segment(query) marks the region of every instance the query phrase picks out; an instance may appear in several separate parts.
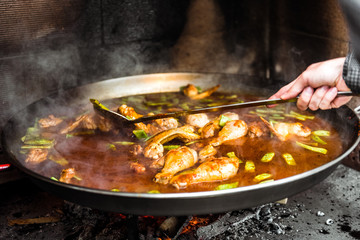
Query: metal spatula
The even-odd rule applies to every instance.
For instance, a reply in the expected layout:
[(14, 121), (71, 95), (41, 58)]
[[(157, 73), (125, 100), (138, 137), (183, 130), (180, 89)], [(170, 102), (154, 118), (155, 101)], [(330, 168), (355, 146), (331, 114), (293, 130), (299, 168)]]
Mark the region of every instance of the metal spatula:
[[(92, 103), (95, 110), (104, 117), (109, 118), (121, 124), (137, 123), (152, 120), (171, 117), (175, 117), (175, 118), (191, 114), (211, 112), (222, 110), (253, 107), (264, 105), (271, 105), (284, 103), (295, 102), (297, 101), (298, 97), (290, 99), (286, 100), (280, 99), (274, 99), (268, 100), (270, 99), (261, 100), (239, 103), (224, 105), (188, 110), (174, 112), (158, 114), (150, 116), (145, 116), (140, 118), (134, 119), (129, 119), (125, 116), (122, 115), (107, 108), (103, 105), (96, 99), (90, 99), (91, 104)], [(338, 92), (336, 96), (352, 96), (357, 95), (350, 91), (343, 92)]]

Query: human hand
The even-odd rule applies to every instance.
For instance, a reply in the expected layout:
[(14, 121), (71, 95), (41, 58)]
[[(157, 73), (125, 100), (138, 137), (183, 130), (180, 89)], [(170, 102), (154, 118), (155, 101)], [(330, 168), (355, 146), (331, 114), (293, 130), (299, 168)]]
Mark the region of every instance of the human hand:
[(337, 91), (347, 91), (351, 90), (347, 86), (342, 76), (343, 67), (345, 58), (338, 58), (316, 63), (311, 65), (296, 79), (283, 87), (268, 99), (280, 98), (286, 100), (300, 95), (297, 101), (297, 107), (302, 110), (309, 108), (314, 111), (320, 109), (324, 110), (333, 108), (337, 108), (345, 104), (350, 101), (351, 97), (337, 97)]

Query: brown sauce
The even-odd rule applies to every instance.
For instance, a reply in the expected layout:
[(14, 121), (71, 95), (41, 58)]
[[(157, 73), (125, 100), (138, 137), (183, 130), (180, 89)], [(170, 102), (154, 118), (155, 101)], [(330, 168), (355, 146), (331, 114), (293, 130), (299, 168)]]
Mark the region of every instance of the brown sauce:
[[(287, 117), (276, 121), (291, 122), (300, 122), (312, 130), (326, 130), (331, 132), (330, 136), (321, 138), (328, 144), (317, 146), (328, 149), (327, 154), (313, 152), (296, 145), (295, 141), (307, 143), (314, 142), (310, 138), (294, 137), (286, 141), (281, 141), (270, 134), (255, 138), (245, 137), (225, 143), (219, 147), (217, 156), (225, 156), (229, 152), (234, 152), (241, 162), (238, 173), (235, 177), (221, 182), (214, 182), (195, 184), (182, 190), (178, 190), (172, 186), (155, 183), (152, 179), (159, 170), (148, 167), (153, 162), (142, 155), (135, 157), (129, 156), (129, 146), (116, 145), (116, 150), (109, 149), (109, 144), (118, 141), (128, 141), (145, 144), (134, 137), (129, 129), (121, 129), (119, 134), (114, 135), (106, 133), (97, 132), (92, 135), (80, 135), (67, 138), (62, 135), (56, 136), (56, 144), (54, 148), (69, 162), (65, 167), (52, 163), (47, 163), (36, 165), (29, 165), (30, 168), (39, 173), (48, 177), (59, 177), (61, 169), (71, 167), (76, 168), (76, 174), (82, 180), (72, 179), (71, 184), (92, 188), (108, 190), (115, 189), (122, 192), (147, 192), (156, 190), (162, 193), (179, 192), (189, 192), (213, 190), (217, 186), (221, 184), (238, 182), (238, 187), (256, 184), (254, 177), (259, 174), (266, 173), (272, 174), (272, 179), (277, 180), (305, 172), (320, 166), (336, 158), (342, 153), (341, 142), (338, 134), (328, 121), (315, 115), (315, 119), (302, 121)], [(145, 114), (149, 112), (161, 113), (170, 108), (190, 108), (220, 104), (224, 104), (257, 99), (250, 96), (238, 96), (233, 94), (217, 93), (205, 100), (189, 101), (179, 93), (165, 93), (161, 94), (152, 94), (126, 97), (103, 102), (110, 107), (116, 107), (124, 103), (135, 108), (140, 113)], [(257, 108), (230, 110), (239, 114), (240, 118), (249, 124), (254, 121), (261, 121), (255, 113)], [(288, 112), (292, 110), (301, 114), (310, 115), (310, 113), (300, 111), (293, 105), (287, 104), (279, 106), (280, 111)], [(146, 171), (142, 173), (135, 173), (130, 167), (131, 162), (137, 162), (142, 164), (146, 167)], [(281, 155), (289, 152), (297, 162), (295, 166), (288, 165)], [(253, 161), (255, 165), (255, 173), (245, 172), (244, 165), (247, 160)], [(269, 162), (265, 163), (260, 161), (263, 155), (269, 152), (275, 152), (275, 157)], [(175, 140), (164, 145), (180, 144), (181, 142)], [(221, 113), (212, 113), (211, 116), (219, 116)]]

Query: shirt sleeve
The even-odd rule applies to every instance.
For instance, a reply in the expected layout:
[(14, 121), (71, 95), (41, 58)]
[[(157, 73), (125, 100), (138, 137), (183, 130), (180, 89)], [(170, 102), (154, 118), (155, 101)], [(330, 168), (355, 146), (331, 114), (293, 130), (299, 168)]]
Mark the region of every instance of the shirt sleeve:
[(344, 63), (343, 72), (343, 78), (345, 81), (348, 87), (355, 93), (360, 93), (360, 64), (356, 57), (355, 56), (354, 52), (350, 52), (347, 56)]

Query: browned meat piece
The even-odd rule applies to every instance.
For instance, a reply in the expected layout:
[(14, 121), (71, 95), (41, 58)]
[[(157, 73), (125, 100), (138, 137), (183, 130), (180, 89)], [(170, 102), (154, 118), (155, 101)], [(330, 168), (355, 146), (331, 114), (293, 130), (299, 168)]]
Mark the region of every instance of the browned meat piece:
[(136, 162), (132, 162), (130, 165), (130, 168), (137, 173), (142, 173), (146, 171), (146, 170), (145, 166), (141, 164)]
[(185, 146), (184, 146), (177, 149), (170, 150), (165, 156), (165, 162), (164, 167), (161, 171), (161, 172), (156, 174), (154, 180), (155, 182), (163, 184), (168, 184), (171, 178), (177, 173), (181, 171), (190, 167), (194, 166), (197, 161), (198, 160), (196, 151)]
[(261, 117), (260, 117), (262, 121), (266, 124), (272, 133), (278, 137), (281, 141), (285, 141), (290, 137), (294, 135), (297, 136), (306, 137), (310, 135), (311, 133), (311, 129), (298, 122), (292, 123), (288, 123), (280, 122), (273, 125), (272, 125), (265, 119)]
[(32, 163), (37, 164), (42, 162), (46, 160), (48, 155), (48, 150), (46, 149), (36, 148), (32, 148), (34, 149), (30, 149), (30, 150), (25, 161), (25, 162), (30, 163)]
[(147, 124), (147, 129), (148, 131), (143, 130), (151, 135), (154, 135), (162, 131), (171, 129), (176, 128), (177, 128), (179, 124), (177, 120), (174, 118), (165, 118), (163, 119), (157, 119), (153, 121), (149, 124)]
[(100, 131), (104, 132), (108, 132), (115, 128), (114, 127), (112, 121), (109, 119), (104, 118), (104, 117), (97, 114), (97, 115), (94, 116), (95, 122)]
[(141, 146), (142, 145), (135, 144), (131, 146), (130, 147), (129, 154), (133, 156), (137, 156), (141, 154), (143, 150)]
[(97, 127), (96, 123), (94, 119), (93, 115), (85, 114), (76, 118), (74, 122), (69, 125), (60, 132), (61, 134), (65, 134), (73, 131), (76, 129), (81, 128), (91, 130), (95, 130)]
[(143, 115), (136, 113), (136, 110), (135, 112), (134, 108), (128, 106), (124, 104), (118, 108), (118, 112), (123, 115), (131, 119), (136, 119), (142, 117)]
[(43, 118), (38, 121), (40, 128), (47, 128), (56, 126), (63, 122), (63, 120), (59, 118), (57, 118), (53, 115), (49, 115), (48, 118)]
[(248, 130), (249, 128), (248, 134), (250, 138), (260, 137), (269, 130), (267, 130), (262, 122), (251, 122), (249, 125)]
[(75, 176), (76, 172), (75, 174), (75, 169), (73, 168), (66, 168), (68, 169), (63, 169), (60, 176), (59, 181), (62, 182), (66, 183), (70, 183), (71, 179)]
[(170, 182), (173, 186), (179, 189), (185, 188), (192, 184), (206, 182), (223, 181), (235, 176), (237, 174), (239, 167), (239, 160), (235, 158), (220, 157), (222, 158), (213, 158), (208, 160), (201, 164), (192, 172), (178, 175), (172, 178)]
[(217, 90), (220, 86), (221, 85), (218, 85), (207, 90), (202, 92), (203, 93), (198, 93), (198, 89), (192, 84), (188, 84), (183, 90), (183, 93), (190, 98), (194, 100), (202, 99), (209, 96)]
[[(201, 131), (201, 137), (204, 138), (209, 138), (215, 136), (218, 130), (220, 130), (221, 126), (220, 128), (219, 122), (221, 115), (220, 116), (213, 120), (207, 123), (204, 127), (199, 130), (200, 133)], [(231, 120), (238, 120), (239, 118), (238, 114), (230, 112), (226, 112), (228, 113), (221, 114), (227, 117)]]
[(217, 154), (217, 150), (210, 144), (204, 147), (204, 148), (200, 150), (199, 155), (200, 162), (202, 162), (206, 159), (210, 157), (212, 157)]
[(190, 125), (195, 127), (200, 128), (204, 127), (209, 121), (208, 117), (205, 113), (201, 113), (199, 114), (195, 114), (187, 115), (185, 118), (186, 123)]
[(243, 137), (247, 134), (248, 130), (247, 124), (242, 120), (234, 120), (230, 121), (229, 120), (221, 130), (218, 135), (215, 139), (211, 140), (210, 144), (214, 146), (218, 146), (222, 144), (223, 142), (236, 139)]
[(157, 134), (152, 137), (146, 142), (146, 146), (144, 150), (144, 156), (149, 158), (156, 159), (157, 159), (163, 156), (163, 152), (164, 150), (162, 144), (163, 144), (176, 138), (177, 138), (185, 142), (196, 140), (200, 138), (200, 136), (194, 133), (194, 127), (193, 127), (189, 125), (186, 125), (181, 127), (167, 130), (161, 132)]

